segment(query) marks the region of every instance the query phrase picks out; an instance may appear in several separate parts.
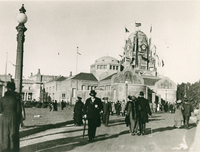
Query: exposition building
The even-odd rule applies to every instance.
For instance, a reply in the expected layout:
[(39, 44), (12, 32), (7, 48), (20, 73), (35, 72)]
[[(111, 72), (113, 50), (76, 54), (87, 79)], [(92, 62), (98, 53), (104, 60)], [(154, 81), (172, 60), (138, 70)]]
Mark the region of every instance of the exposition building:
[(170, 102), (174, 102), (176, 98), (177, 85), (169, 78), (159, 74), (158, 68), (163, 66), (163, 61), (159, 60), (159, 56), (157, 54), (156, 49), (157, 48), (148, 43), (150, 42), (145, 34), (141, 31), (137, 31), (131, 34), (130, 34), (125, 44), (123, 54), (120, 60), (114, 58), (109, 56), (100, 57), (100, 58), (94, 61), (94, 62), (90, 67), (90, 73), (84, 73), (82, 72), (74, 76), (70, 71), (69, 77), (58, 76), (54, 76), (42, 75), (39, 69), (37, 75), (31, 75), (29, 79), (23, 80), (23, 100), (34, 100), (44, 102), (55, 100), (58, 102), (62, 101), (68, 102), (71, 104), (75, 104), (77, 96), (82, 96), (83, 102), (89, 97), (89, 93), (91, 89), (96, 90), (98, 97), (102, 98), (106, 96), (113, 102), (125, 100), (126, 101), (128, 95), (135, 95), (137, 98), (141, 90), (145, 93), (145, 98), (149, 99), (150, 102), (160, 102), (163, 100)]

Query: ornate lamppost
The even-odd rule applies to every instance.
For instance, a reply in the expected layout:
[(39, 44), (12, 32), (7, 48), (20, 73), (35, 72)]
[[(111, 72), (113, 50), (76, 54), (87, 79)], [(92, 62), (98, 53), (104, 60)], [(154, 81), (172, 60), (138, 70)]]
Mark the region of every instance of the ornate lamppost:
[(25, 36), (24, 34), (27, 29), (24, 24), (27, 22), (27, 17), (25, 13), (26, 11), (24, 7), (24, 4), (21, 5), (23, 6), (19, 9), (20, 13), (17, 16), (17, 20), (19, 24), (18, 25), (16, 28), (18, 33), (17, 36), (17, 53), (16, 57), (15, 74), (15, 78), (16, 90), (21, 96), (22, 88), (22, 84), (23, 68), (23, 55), (24, 49), (23, 45), (25, 40)]

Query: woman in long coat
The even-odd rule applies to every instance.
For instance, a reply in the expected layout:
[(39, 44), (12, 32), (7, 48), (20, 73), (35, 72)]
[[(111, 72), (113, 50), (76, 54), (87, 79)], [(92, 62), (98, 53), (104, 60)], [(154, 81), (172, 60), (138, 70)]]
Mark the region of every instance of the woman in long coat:
[(127, 103), (127, 108), (126, 106), (127, 111), (127, 115), (128, 115), (130, 120), (130, 124), (129, 126), (131, 135), (135, 135), (136, 134), (138, 130), (139, 120), (139, 105), (137, 104), (137, 100), (135, 96), (128, 96), (129, 101)]
[(0, 117), (0, 151), (3, 152), (19, 152), (19, 128), (21, 117), (21, 109), (20, 96), (18, 93), (14, 92), (15, 88), (15, 86), (14, 82), (9, 82), (8, 81), (7, 86), (8, 91), (5, 92), (5, 96), (0, 99), (0, 114), (2, 114)]
[(181, 105), (181, 100), (178, 100), (176, 106), (175, 104), (175, 109), (174, 122), (174, 126), (178, 128), (180, 128), (182, 126), (183, 116), (182, 112), (183, 108), (182, 103)]
[(81, 100), (82, 98), (81, 97), (77, 97), (78, 99), (75, 105), (74, 110), (74, 124), (80, 126), (83, 124), (82, 118), (83, 116), (83, 109), (84, 105), (82, 101)]

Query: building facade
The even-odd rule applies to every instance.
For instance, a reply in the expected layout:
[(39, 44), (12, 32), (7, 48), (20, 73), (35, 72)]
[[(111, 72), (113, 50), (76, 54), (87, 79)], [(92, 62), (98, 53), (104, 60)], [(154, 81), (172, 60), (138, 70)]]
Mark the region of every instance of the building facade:
[(96, 90), (98, 97), (102, 98), (106, 96), (110, 99), (109, 100), (114, 102), (118, 101), (127, 100), (127, 95), (133, 95), (138, 97), (140, 91), (143, 91), (145, 94), (145, 98), (149, 99), (150, 102), (161, 102), (163, 100), (170, 102), (174, 102), (176, 99), (176, 95), (177, 87), (175, 83), (167, 77), (165, 77), (159, 73), (158, 69), (162, 66), (162, 61), (159, 60), (159, 57), (156, 52), (157, 51), (155, 46), (151, 46), (150, 41), (147, 37), (144, 32), (140, 31), (135, 32), (130, 34), (125, 44), (123, 54), (120, 60), (118, 60), (112, 57), (108, 56), (101, 57), (95, 61), (90, 67), (90, 73), (84, 73), (82, 72), (78, 74), (73, 76), (71, 71), (69, 77), (59, 76), (54, 76), (42, 75), (39, 69), (37, 75), (32, 75), (27, 79), (23, 79), (23, 87), (22, 91), (23, 93), (22, 100), (34, 100), (44, 102), (48, 102), (53, 100), (57, 100), (57, 102), (61, 102), (62, 100), (71, 104), (75, 104), (77, 96), (82, 96), (83, 103), (89, 96), (90, 90)]

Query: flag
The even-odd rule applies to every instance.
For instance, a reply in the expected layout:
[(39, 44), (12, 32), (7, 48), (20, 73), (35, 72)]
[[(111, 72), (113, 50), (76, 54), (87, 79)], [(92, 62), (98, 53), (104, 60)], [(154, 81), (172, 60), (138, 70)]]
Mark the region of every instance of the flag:
[(162, 59), (162, 68), (164, 65), (164, 61)]
[(119, 54), (120, 58), (121, 57), (123, 56)]
[(143, 56), (141, 56), (143, 60), (149, 62), (149, 59)]
[(59, 51), (58, 54), (59, 55), (60, 55)]
[(128, 33), (129, 31), (125, 26), (125, 32)]
[(150, 28), (150, 34), (152, 31), (152, 25)]
[(136, 28), (137, 27), (140, 27), (141, 25), (141, 23), (135, 23)]
[(130, 63), (130, 64), (134, 64), (133, 60), (134, 61), (135, 60), (133, 56), (132, 59)]
[(82, 55), (78, 52), (77, 50), (77, 54)]
[(136, 39), (136, 55), (135, 64), (137, 68), (138, 66), (138, 34), (137, 32)]

